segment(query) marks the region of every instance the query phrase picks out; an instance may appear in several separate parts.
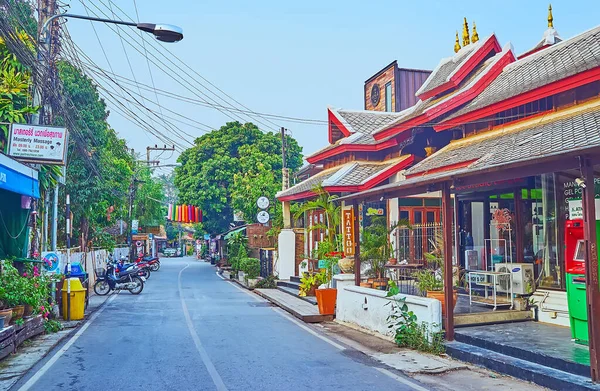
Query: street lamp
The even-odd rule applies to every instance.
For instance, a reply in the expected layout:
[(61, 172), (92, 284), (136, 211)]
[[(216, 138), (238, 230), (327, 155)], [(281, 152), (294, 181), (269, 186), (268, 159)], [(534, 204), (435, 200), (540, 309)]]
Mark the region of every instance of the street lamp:
[(139, 23), (93, 17), (66, 13), (54, 15), (46, 20), (41, 29), (41, 36), (45, 36), (44, 43), (49, 43), (50, 38), (47, 32), (49, 24), (54, 20), (61, 17), (68, 17), (112, 24), (131, 26), (136, 27), (141, 30), (153, 34), (157, 40), (164, 42), (177, 42), (183, 39), (183, 30), (177, 26), (165, 24)]

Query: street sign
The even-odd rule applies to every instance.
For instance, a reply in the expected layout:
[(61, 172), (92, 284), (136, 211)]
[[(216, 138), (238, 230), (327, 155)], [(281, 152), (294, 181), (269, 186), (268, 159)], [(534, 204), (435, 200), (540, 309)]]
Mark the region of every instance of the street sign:
[(139, 220), (132, 220), (132, 232), (133, 234), (137, 234), (138, 232), (139, 224)]
[(24, 124), (11, 124), (8, 143), (8, 155), (20, 161), (32, 163), (42, 163), (60, 165), (65, 165), (67, 145), (67, 128), (43, 126), (36, 126)]
[(264, 210), (268, 208), (270, 204), (270, 202), (268, 198), (264, 196), (262, 196), (258, 198), (257, 203), (258, 208)]
[(269, 221), (270, 217), (269, 213), (267, 211), (263, 210), (257, 214), (257, 221), (262, 224), (266, 224)]
[(54, 252), (42, 252), (42, 256), (43, 266), (44, 270), (49, 273), (56, 273), (60, 272), (60, 255)]

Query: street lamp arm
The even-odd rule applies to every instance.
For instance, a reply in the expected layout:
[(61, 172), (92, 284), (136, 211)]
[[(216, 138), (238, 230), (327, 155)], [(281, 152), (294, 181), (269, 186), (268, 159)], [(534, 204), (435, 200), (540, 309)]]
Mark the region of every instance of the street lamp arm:
[(100, 18), (88, 16), (66, 13), (60, 14), (54, 15), (47, 19), (43, 25), (41, 31), (42, 36), (46, 35), (49, 24), (54, 20), (61, 17), (68, 17), (106, 23), (122, 25), (138, 27), (138, 24), (134, 22), (130, 22)]
[(166, 24), (139, 23), (116, 20), (66, 13), (60, 14), (54, 15), (47, 19), (40, 30), (40, 38), (42, 39), (42, 43), (49, 43), (50, 39), (48, 35), (48, 25), (54, 20), (61, 17), (67, 17), (111, 24), (130, 26), (135, 27), (145, 32), (153, 34), (156, 38), (158, 40), (165, 42), (177, 42), (183, 39), (183, 31), (180, 27)]

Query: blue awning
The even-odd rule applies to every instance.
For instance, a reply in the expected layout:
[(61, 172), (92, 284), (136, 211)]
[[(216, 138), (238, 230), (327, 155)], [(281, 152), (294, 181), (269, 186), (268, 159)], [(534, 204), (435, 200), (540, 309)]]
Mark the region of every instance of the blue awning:
[(18, 162), (3, 154), (0, 154), (0, 189), (10, 191), (19, 194), (29, 196), (36, 198), (40, 197), (38, 177), (38, 171), (30, 167)]

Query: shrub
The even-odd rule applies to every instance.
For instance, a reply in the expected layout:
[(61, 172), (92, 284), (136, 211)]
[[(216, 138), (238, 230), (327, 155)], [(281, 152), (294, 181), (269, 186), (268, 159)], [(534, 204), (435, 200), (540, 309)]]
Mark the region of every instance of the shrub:
[(260, 274), (260, 261), (255, 258), (246, 258), (241, 260), (240, 264), (240, 268), (245, 274), (248, 279), (253, 279), (257, 278)]
[(265, 278), (258, 281), (255, 287), (257, 288), (270, 289), (276, 289), (277, 287), (277, 277), (273, 276), (274, 275), (270, 275)]

